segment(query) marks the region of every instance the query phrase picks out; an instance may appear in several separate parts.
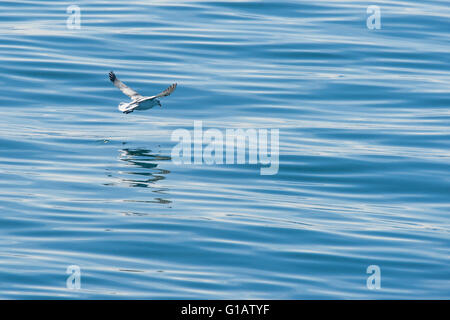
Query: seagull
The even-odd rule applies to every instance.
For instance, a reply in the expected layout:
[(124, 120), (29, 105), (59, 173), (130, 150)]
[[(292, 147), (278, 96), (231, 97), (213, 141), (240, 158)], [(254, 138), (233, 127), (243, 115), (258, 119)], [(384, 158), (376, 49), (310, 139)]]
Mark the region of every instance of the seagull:
[(109, 78), (114, 85), (119, 89), (126, 95), (131, 98), (132, 101), (128, 103), (121, 102), (118, 107), (119, 110), (126, 114), (133, 112), (135, 110), (147, 110), (152, 108), (158, 104), (161, 108), (161, 103), (157, 98), (168, 96), (175, 90), (177, 84), (175, 83), (170, 86), (165, 90), (158, 94), (153, 96), (142, 96), (119, 80), (116, 76), (112, 70), (109, 74)]

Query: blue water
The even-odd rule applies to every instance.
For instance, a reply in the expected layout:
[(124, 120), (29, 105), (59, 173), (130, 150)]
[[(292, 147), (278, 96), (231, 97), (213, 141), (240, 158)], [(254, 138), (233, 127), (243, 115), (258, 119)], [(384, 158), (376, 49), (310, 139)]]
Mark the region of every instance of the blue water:
[[(450, 172), (450, 8), (447, 1), (206, 1), (77, 1), (1, 1), (0, 11), (0, 298), (171, 299), (178, 298), (241, 299), (359, 299), (450, 298)], [(192, 131), (194, 121), (202, 121), (205, 128), (256, 128), (279, 129), (279, 173), (261, 176), (259, 165), (177, 165), (171, 160), (172, 132), (181, 127)], [(107, 80), (110, 69), (137, 91), (151, 96), (176, 81), (179, 88), (161, 101), (164, 107), (125, 115), (116, 110), (119, 103), (128, 99)], [(381, 7), (381, 29), (368, 30), (366, 9), (371, 3)], [(76, 265), (81, 268), (81, 290), (66, 288), (67, 266)], [(67, 29), (67, 7), (73, 3), (81, 8), (81, 29)], [(369, 290), (366, 284), (370, 264), (381, 269), (381, 288)]]

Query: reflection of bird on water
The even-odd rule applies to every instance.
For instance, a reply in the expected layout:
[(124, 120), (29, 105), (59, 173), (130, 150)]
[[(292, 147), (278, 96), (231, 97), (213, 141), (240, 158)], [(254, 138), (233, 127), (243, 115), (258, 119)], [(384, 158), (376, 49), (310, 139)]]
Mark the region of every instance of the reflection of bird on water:
[[(171, 160), (171, 158), (166, 156), (162, 156), (150, 153), (150, 150), (142, 149), (122, 149), (121, 152), (120, 160), (131, 164), (135, 167), (146, 170), (136, 170), (124, 172), (129, 175), (132, 175), (132, 179), (121, 179), (125, 182), (129, 182), (131, 187), (150, 187), (152, 183), (165, 179), (166, 174), (170, 173), (170, 171), (163, 169), (157, 168), (158, 166), (157, 162)], [(144, 179), (137, 179), (137, 177), (141, 177)]]
[[(160, 186), (158, 182), (164, 180), (166, 175), (170, 173), (170, 171), (158, 167), (161, 161), (166, 161), (171, 160), (171, 157), (151, 153), (151, 150), (143, 149), (119, 149), (120, 155), (119, 159), (121, 164), (125, 163), (125, 169), (123, 165), (121, 165), (115, 170), (118, 175), (119, 183), (108, 183), (104, 185), (112, 186), (116, 185), (119, 186), (124, 184), (128, 187), (150, 188), (152, 192), (153, 192), (159, 195), (152, 200), (124, 200), (131, 202), (142, 202), (168, 204), (172, 201), (162, 198), (168, 189)], [(112, 173), (107, 176), (113, 177)]]
[(135, 110), (145, 110), (150, 109), (157, 105), (161, 106), (160, 101), (156, 98), (161, 98), (170, 95), (176, 88), (177, 84), (175, 83), (170, 86), (165, 90), (156, 95), (152, 96), (142, 96), (119, 80), (112, 70), (109, 74), (109, 78), (113, 84), (132, 100), (131, 102), (127, 103), (121, 102), (119, 105), (119, 110), (126, 114), (134, 111)]

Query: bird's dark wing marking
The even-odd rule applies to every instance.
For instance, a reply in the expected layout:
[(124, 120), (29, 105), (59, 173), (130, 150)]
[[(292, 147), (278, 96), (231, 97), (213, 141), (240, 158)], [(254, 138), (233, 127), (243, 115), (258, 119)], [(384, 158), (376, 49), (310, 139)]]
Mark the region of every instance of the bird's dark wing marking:
[(126, 95), (132, 99), (134, 99), (134, 100), (142, 96), (132, 89), (119, 80), (116, 76), (112, 70), (109, 74), (109, 77), (112, 83)]
[(178, 84), (174, 83), (165, 90), (158, 94), (153, 97), (154, 98), (158, 98), (168, 96), (176, 89), (177, 85)]

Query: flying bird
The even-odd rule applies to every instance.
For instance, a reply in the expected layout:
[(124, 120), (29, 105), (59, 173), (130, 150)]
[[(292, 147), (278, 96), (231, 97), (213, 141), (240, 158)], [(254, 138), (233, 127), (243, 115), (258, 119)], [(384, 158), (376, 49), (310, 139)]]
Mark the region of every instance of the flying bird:
[(142, 96), (119, 80), (116, 76), (112, 70), (109, 74), (109, 78), (113, 84), (133, 101), (127, 103), (121, 102), (118, 107), (119, 110), (126, 114), (133, 112), (135, 110), (147, 110), (152, 108), (157, 105), (162, 106), (158, 98), (169, 96), (176, 88), (177, 84), (175, 83), (170, 86), (165, 90), (158, 94), (153, 96)]

